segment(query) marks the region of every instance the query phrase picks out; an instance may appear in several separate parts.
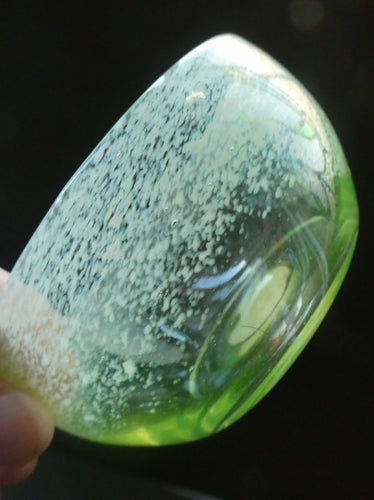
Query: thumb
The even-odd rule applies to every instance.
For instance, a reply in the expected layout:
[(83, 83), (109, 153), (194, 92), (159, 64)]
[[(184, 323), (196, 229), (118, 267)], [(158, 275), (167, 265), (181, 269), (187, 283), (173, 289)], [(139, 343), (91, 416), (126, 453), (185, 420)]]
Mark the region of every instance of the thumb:
[[(0, 485), (17, 482), (25, 478), (34, 470), (39, 456), (49, 445), (52, 439), (54, 427), (50, 416), (40, 403), (28, 395), (14, 388), (5, 381), (0, 380)], [(0, 268), (0, 292), (9, 277), (9, 273)]]
[(38, 402), (27, 395), (11, 387), (5, 382), (0, 382), (0, 484), (8, 484), (20, 481), (29, 475), (35, 467), (39, 456), (49, 445), (53, 436), (53, 423), (48, 413)]

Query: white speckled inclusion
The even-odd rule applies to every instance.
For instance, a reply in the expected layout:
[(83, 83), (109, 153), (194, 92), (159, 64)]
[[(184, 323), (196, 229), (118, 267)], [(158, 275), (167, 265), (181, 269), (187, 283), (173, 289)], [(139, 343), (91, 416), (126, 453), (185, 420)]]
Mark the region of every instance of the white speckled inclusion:
[(329, 143), (332, 132), (321, 111), (304, 89), (279, 65), (266, 54), (238, 37), (227, 35), (211, 39), (187, 55), (156, 82), (112, 128), (65, 187), (24, 250), (1, 297), (1, 371), (43, 399), (61, 427), (92, 439), (105, 440), (105, 434), (130, 428), (134, 412), (144, 431), (152, 414), (176, 414), (218, 397), (253, 353), (258, 355), (265, 344), (271, 362), (277, 360), (298, 328), (287, 329), (286, 324), (302, 325), (333, 278), (324, 256), (333, 238), (335, 217), (334, 177), (347, 173), (344, 163), (332, 156)]

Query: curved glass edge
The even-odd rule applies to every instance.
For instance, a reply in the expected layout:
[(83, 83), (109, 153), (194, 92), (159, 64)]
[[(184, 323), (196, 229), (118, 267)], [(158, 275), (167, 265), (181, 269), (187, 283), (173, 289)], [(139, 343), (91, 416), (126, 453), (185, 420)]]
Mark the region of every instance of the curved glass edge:
[(243, 404), (229, 415), (225, 419), (213, 432), (218, 432), (226, 428), (240, 418), (258, 403), (275, 385), (284, 375), (296, 360), (311, 339), (327, 313), (333, 302), (337, 294), (346, 275), (353, 256), (357, 239), (357, 231), (351, 240), (350, 249), (343, 262), (324, 298), (313, 313), (305, 326), (294, 341), (275, 366)]

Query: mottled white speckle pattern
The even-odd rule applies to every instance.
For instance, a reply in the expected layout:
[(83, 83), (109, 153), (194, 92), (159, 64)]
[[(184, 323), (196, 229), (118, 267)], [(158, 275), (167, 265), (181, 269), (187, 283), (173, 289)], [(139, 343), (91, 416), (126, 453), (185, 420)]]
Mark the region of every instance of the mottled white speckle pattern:
[[(180, 412), (214, 396), (227, 387), (251, 349), (257, 349), (259, 338), (281, 338), (286, 318), (304, 321), (310, 313), (311, 298), (305, 295), (305, 303), (294, 310), (292, 294), (303, 294), (303, 284), (312, 276), (318, 293), (323, 294), (330, 281), (326, 264), (314, 264), (331, 242), (335, 217), (334, 178), (340, 173), (328, 147), (333, 133), (315, 102), (280, 65), (251, 45), (232, 35), (211, 39), (180, 61), (153, 85), (112, 128), (65, 187), (39, 227), (17, 263), (0, 303), (5, 312), (0, 321), (2, 335), (0, 354), (3, 372), (40, 396), (51, 409), (59, 426), (78, 434), (101, 440), (109, 433), (126, 429), (136, 414), (139, 434), (153, 444), (155, 440), (147, 430), (147, 417)], [(244, 302), (259, 285), (256, 294), (267, 307), (251, 306), (255, 320), (251, 321)], [(281, 308), (278, 303), (289, 288), (290, 304)], [(268, 282), (279, 289), (279, 294), (265, 291)], [(298, 235), (298, 228), (305, 227), (305, 239)], [(278, 349), (271, 359), (277, 360), (283, 351)]]

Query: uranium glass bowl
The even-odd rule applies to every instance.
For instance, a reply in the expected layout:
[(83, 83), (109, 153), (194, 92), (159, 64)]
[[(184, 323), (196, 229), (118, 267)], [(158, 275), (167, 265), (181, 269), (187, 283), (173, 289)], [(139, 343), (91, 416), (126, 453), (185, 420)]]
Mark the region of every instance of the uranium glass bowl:
[(47, 406), (59, 427), (78, 436), (102, 442), (130, 445), (159, 445), (194, 440), (226, 428), (259, 401), (281, 377), (306, 344), (324, 316), (340, 286), (349, 265), (357, 235), (358, 215), (354, 185), (339, 142), (326, 116), (306, 90), (286, 70), (259, 49), (234, 35), (222, 35), (205, 42), (179, 61), (146, 91), (105, 136), (59, 195), (21, 255), (0, 298), (0, 374), (37, 397)]

